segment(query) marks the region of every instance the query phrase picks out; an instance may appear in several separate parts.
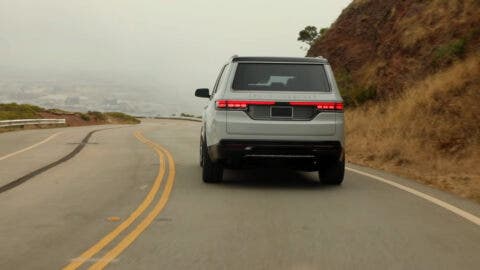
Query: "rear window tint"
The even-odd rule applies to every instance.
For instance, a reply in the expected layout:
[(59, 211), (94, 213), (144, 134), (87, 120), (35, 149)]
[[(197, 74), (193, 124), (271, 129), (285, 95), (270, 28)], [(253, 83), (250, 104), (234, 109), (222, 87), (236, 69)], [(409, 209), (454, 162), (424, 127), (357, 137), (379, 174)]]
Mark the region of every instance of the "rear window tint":
[(296, 91), (319, 92), (330, 92), (330, 88), (324, 66), (319, 64), (291, 64), (249, 63), (239, 63), (236, 72), (232, 88), (235, 90), (282, 91)]

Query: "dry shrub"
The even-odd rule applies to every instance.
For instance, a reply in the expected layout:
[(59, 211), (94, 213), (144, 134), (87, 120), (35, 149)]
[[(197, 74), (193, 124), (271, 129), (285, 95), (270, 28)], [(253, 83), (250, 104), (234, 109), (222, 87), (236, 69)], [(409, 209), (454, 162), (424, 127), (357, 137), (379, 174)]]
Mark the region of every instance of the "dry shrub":
[(429, 77), (407, 89), (401, 96), (393, 100), (367, 104), (358, 108), (347, 110), (346, 115), (347, 145), (347, 157), (349, 161), (382, 169), (417, 179), (436, 187), (453, 192), (462, 196), (472, 198), (480, 202), (480, 142), (480, 68), (480, 56), (473, 55), (464, 61), (456, 63), (449, 68)]

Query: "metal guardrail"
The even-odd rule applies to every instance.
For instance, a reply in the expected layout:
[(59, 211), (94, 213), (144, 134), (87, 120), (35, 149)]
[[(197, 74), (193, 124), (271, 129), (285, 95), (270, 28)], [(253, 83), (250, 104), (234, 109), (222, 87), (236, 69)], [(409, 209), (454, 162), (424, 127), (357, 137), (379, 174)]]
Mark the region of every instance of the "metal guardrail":
[(167, 119), (178, 120), (182, 120), (198, 122), (202, 122), (202, 119), (201, 118), (185, 117), (154, 117), (154, 119)]
[(0, 127), (20, 126), (29, 125), (39, 125), (60, 124), (66, 124), (66, 119), (21, 119), (17, 120), (4, 120), (0, 121)]

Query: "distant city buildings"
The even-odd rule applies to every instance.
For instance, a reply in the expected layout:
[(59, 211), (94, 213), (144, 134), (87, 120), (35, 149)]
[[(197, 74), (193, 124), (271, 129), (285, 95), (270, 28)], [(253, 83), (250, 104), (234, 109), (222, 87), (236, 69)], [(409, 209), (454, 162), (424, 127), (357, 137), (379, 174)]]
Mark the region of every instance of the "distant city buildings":
[(135, 115), (148, 117), (178, 115), (182, 113), (195, 114), (196, 108), (199, 114), (204, 105), (192, 96), (183, 95), (174, 87), (163, 86), (152, 82), (148, 84), (137, 79), (134, 83), (131, 79), (118, 80), (108, 79), (90, 74), (85, 75), (72, 72), (63, 73), (35, 70), (17, 70), (0, 66), (0, 103), (27, 103), (49, 108), (56, 108), (71, 111), (85, 112), (90, 111), (117, 111)]

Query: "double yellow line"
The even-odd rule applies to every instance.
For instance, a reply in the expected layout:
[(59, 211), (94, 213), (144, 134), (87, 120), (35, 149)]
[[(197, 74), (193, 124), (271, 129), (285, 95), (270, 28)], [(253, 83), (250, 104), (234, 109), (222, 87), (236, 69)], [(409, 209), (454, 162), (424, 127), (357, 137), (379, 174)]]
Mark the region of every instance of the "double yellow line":
[(149, 192), (143, 201), (131, 215), (123, 222), (94, 245), (88, 249), (75, 259), (69, 264), (62, 269), (67, 270), (71, 270), (76, 269), (92, 258), (96, 254), (104, 248), (116, 238), (121, 233), (126, 229), (150, 206), (159, 190), (166, 171), (166, 163), (168, 163), (168, 174), (165, 186), (160, 198), (153, 208), (141, 222), (116, 245), (107, 252), (101, 259), (97, 260), (89, 269), (102, 269), (118, 256), (152, 223), (155, 218), (164, 208), (168, 200), (173, 187), (175, 176), (175, 164), (172, 156), (168, 150), (161, 146), (146, 138), (139, 132), (135, 132), (134, 136), (143, 143), (148, 145), (154, 149), (158, 155), (160, 164), (158, 174)]

